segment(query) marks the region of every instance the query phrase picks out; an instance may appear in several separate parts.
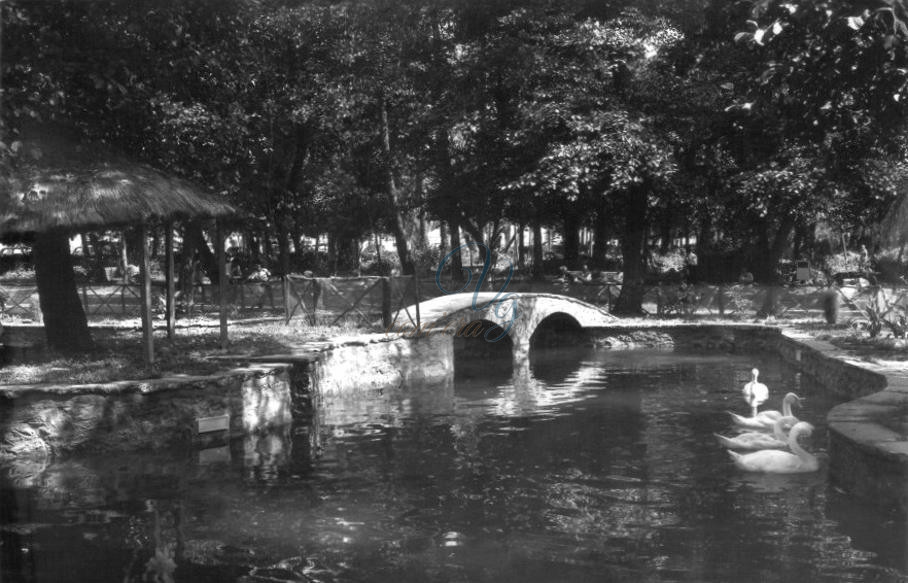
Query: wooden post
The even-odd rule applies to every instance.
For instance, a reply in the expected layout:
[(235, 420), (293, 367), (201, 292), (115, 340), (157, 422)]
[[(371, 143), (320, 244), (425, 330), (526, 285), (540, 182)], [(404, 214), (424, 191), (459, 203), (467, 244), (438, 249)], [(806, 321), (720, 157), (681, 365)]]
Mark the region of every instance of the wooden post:
[[(289, 275), (286, 271), (282, 276), (282, 296), (285, 314), (285, 319), (287, 323), (289, 323), (290, 315), (289, 309), (290, 301), (290, 288)], [(273, 309), (273, 298), (269, 290), (269, 298), (271, 301), (271, 305)]]
[(284, 305), (284, 309), (285, 325), (288, 325), (291, 317), (289, 304), (290, 300), (290, 294), (289, 285), (290, 287), (289, 275), (283, 273), (282, 278), (282, 293)]
[(312, 309), (310, 316), (311, 325), (315, 326), (318, 323), (317, 318), (318, 303), (322, 291), (321, 288), (320, 280), (316, 278), (313, 278), (312, 283), (313, 290), (312, 293), (313, 298)]
[(416, 325), (415, 329), (419, 332), (421, 324), (420, 303), (420, 295), (418, 273), (418, 266), (414, 270), (413, 277), (415, 293), (415, 303), (416, 321)]
[(227, 315), (227, 289), (229, 285), (227, 271), (225, 247), (225, 235), (223, 226), (221, 222), (217, 220), (216, 233), (216, 244), (219, 278), (218, 276), (219, 298), (220, 334), (220, 344), (222, 349), (227, 348), (228, 342)]
[(664, 314), (663, 289), (663, 283), (660, 281), (657, 287), (657, 315), (661, 318)]
[(121, 281), (124, 285), (129, 283), (128, 266), (128, 259), (126, 237), (126, 232), (121, 230), (120, 249), (120, 257)]
[(147, 369), (151, 369), (154, 364), (153, 324), (151, 306), (151, 281), (147, 242), (147, 227), (143, 222), (139, 228), (140, 244), (139, 248), (140, 258), (141, 288), (140, 286), (142, 326), (143, 332), (145, 364)]
[(174, 255), (174, 235), (172, 222), (167, 222), (165, 226), (166, 282), (166, 309), (167, 331), (168, 339), (173, 339), (175, 331), (175, 278)]
[(382, 288), (382, 321), (383, 327), (386, 331), (391, 326), (392, 318), (391, 310), (392, 304), (392, 289), (391, 282), (389, 277), (382, 277), (381, 290)]

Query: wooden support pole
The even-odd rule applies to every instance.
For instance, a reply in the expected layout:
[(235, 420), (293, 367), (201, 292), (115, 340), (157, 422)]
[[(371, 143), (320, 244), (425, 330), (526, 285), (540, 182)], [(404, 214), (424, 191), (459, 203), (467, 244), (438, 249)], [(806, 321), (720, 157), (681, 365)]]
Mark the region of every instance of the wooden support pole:
[(216, 234), (215, 240), (216, 244), (218, 268), (219, 307), (220, 325), (220, 344), (222, 349), (226, 349), (228, 344), (227, 311), (227, 296), (229, 284), (228, 280), (225, 247), (225, 235), (224, 228), (221, 221), (217, 221)]
[(120, 249), (119, 247), (120, 255), (120, 260), (121, 282), (124, 284), (129, 284), (128, 264), (129, 266), (126, 239), (126, 232), (121, 230)]
[(312, 326), (318, 325), (317, 313), (318, 309), (318, 305), (322, 291), (321, 281), (316, 278), (312, 280), (312, 307), (310, 315), (310, 322)]
[(382, 277), (381, 281), (382, 299), (382, 327), (386, 330), (391, 326), (392, 320), (392, 296), (392, 289), (391, 282), (389, 277)]
[(413, 279), (415, 291), (415, 302), (416, 324), (416, 330), (420, 330), (421, 323), (420, 302), (421, 304), (420, 294), (418, 272), (419, 268), (414, 269)]
[(282, 292), (284, 311), (284, 315), (285, 325), (289, 324), (291, 316), (289, 301), (290, 303), (290, 282), (289, 277), (286, 273), (281, 276), (282, 286)]
[(284, 324), (285, 326), (290, 323), (290, 279), (285, 272), (285, 274), (281, 276), (281, 297), (284, 298)]
[(141, 287), (140, 287), (142, 327), (143, 333), (145, 364), (147, 369), (151, 369), (154, 364), (154, 352), (153, 325), (151, 305), (151, 278), (147, 242), (147, 227), (143, 222), (139, 228), (139, 241)]
[(168, 222), (165, 226), (166, 281), (166, 310), (167, 332), (168, 339), (172, 340), (175, 333), (175, 319), (176, 315), (175, 296), (175, 277), (174, 254), (174, 226), (172, 222)]

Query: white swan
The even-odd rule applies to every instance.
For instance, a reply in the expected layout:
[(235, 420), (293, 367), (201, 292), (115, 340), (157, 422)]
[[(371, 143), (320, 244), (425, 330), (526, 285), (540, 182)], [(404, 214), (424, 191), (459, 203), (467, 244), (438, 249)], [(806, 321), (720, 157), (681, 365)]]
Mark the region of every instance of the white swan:
[(773, 435), (760, 432), (751, 432), (743, 433), (733, 438), (715, 434), (720, 444), (725, 447), (731, 449), (755, 450), (772, 449), (788, 449), (787, 437), (785, 433), (785, 428), (790, 427), (797, 423), (798, 419), (792, 416), (777, 419), (773, 426)]
[(783, 399), (782, 412), (772, 410), (760, 412), (756, 416), (748, 418), (729, 412), (733, 422), (738, 428), (748, 429), (758, 431), (768, 431), (772, 430), (773, 425), (776, 420), (782, 417), (792, 416), (791, 405), (796, 404), (801, 405), (802, 398), (791, 392), (786, 394)]
[(819, 469), (819, 462), (816, 457), (803, 449), (798, 442), (799, 436), (812, 434), (813, 426), (806, 422), (797, 422), (788, 435), (788, 445), (792, 452), (769, 449), (746, 454), (740, 454), (733, 451), (728, 451), (736, 466), (744, 471), (782, 474), (812, 472)]
[(752, 412), (751, 417), (757, 416), (758, 407), (768, 399), (769, 395), (769, 390), (766, 385), (758, 381), (759, 370), (753, 367), (752, 372), (752, 380), (743, 386), (742, 392), (747, 403), (751, 406)]

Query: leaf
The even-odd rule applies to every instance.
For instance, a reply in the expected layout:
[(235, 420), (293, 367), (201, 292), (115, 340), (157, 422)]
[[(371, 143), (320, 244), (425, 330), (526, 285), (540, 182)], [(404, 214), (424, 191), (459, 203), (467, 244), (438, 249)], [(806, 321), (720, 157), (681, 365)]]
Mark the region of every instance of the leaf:
[(847, 26), (856, 31), (862, 27), (864, 23), (864, 19), (859, 16), (854, 16), (846, 18)]
[(734, 39), (735, 42), (741, 42), (743, 41), (751, 38), (751, 33), (745, 32), (739, 32), (735, 34)]
[(763, 45), (763, 38), (766, 32), (766, 29), (758, 29), (758, 30), (754, 32), (753, 37), (755, 42), (759, 45)]

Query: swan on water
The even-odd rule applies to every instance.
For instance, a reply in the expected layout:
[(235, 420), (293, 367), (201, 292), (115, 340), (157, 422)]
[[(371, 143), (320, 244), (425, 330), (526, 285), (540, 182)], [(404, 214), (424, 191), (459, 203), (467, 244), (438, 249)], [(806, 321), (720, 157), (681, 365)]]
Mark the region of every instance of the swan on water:
[(787, 435), (785, 433), (785, 428), (794, 426), (798, 421), (797, 417), (790, 416), (778, 418), (773, 426), (773, 435), (760, 432), (751, 432), (743, 433), (733, 438), (715, 434), (720, 444), (725, 447), (731, 449), (753, 450), (774, 449), (788, 449)]
[(787, 452), (774, 449), (768, 449), (746, 454), (740, 454), (730, 450), (728, 452), (737, 467), (745, 471), (782, 474), (811, 472), (819, 470), (819, 462), (817, 457), (803, 449), (797, 441), (802, 436), (812, 435), (813, 427), (810, 423), (801, 421), (795, 424), (788, 435), (788, 446), (792, 452)]
[(732, 412), (728, 412), (731, 417), (734, 424), (739, 428), (747, 429), (766, 432), (772, 430), (774, 422), (779, 418), (792, 416), (791, 408), (793, 404), (801, 405), (802, 400), (796, 393), (791, 392), (784, 395), (782, 407), (782, 412), (772, 410), (760, 412), (754, 417), (745, 417)]
[(768, 399), (769, 395), (769, 390), (766, 385), (758, 381), (759, 370), (756, 367), (751, 370), (752, 377), (751, 381), (745, 384), (742, 390), (746, 401), (751, 407), (752, 412), (750, 417), (756, 417), (757, 413), (758, 407)]

